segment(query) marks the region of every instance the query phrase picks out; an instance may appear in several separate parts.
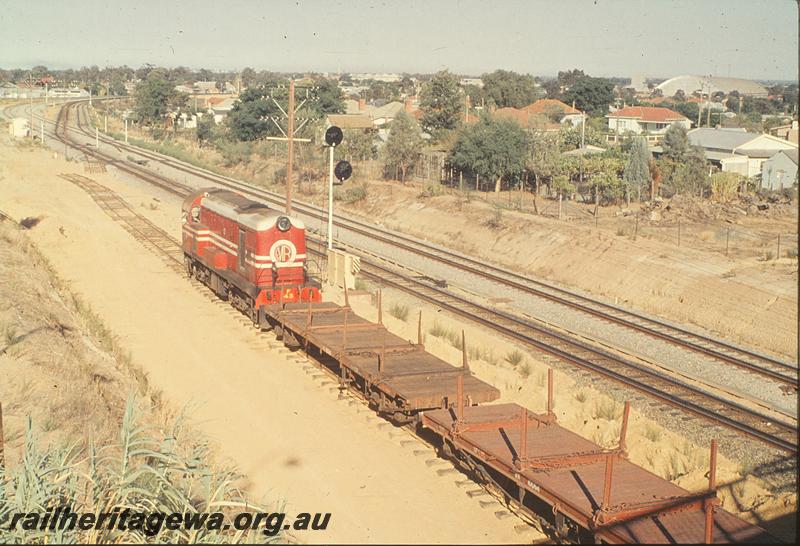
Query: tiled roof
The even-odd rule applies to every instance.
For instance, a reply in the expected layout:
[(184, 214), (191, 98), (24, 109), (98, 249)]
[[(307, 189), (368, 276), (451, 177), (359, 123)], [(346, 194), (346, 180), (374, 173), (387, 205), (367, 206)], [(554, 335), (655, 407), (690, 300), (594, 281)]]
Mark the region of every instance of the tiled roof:
[(371, 129), (374, 127), (372, 119), (367, 114), (329, 114), (328, 119), (329, 123), (344, 129)]
[(632, 118), (647, 122), (664, 122), (680, 120), (687, 120), (687, 118), (681, 114), (667, 108), (659, 107), (652, 107), (632, 106), (620, 109), (608, 115), (609, 118)]
[(566, 115), (569, 114), (581, 114), (581, 112), (559, 100), (555, 99), (541, 99), (523, 108), (527, 111), (533, 114), (547, 114), (558, 111)]

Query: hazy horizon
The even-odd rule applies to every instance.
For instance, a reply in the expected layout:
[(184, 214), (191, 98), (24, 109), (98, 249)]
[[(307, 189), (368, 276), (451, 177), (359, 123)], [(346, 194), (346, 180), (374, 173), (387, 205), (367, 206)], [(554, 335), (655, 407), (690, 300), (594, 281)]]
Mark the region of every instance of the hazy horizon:
[(6, 39), (0, 55), (0, 68), (11, 69), (43, 65), (53, 69), (127, 65), (135, 69), (147, 63), (168, 67), (185, 66), (196, 69), (239, 70), (245, 67), (280, 72), (349, 72), (432, 73), (445, 67), (458, 74), (477, 76), (500, 68), (547, 77), (556, 75), (559, 70), (578, 68), (593, 76), (668, 78), (682, 73), (797, 82), (798, 8), (794, 0), (754, 0), (746, 2), (711, 0), (699, 3), (683, 0), (509, 1), (490, 4), (473, 0), (449, 0), (429, 5), (416, 0), (397, 5), (386, 2), (322, 2), (318, 0), (267, 3), (241, 0), (221, 5), (217, 2), (161, 3), (150, 0), (112, 6), (98, 0), (55, 4), (6, 4), (0, 15), (0, 31)]

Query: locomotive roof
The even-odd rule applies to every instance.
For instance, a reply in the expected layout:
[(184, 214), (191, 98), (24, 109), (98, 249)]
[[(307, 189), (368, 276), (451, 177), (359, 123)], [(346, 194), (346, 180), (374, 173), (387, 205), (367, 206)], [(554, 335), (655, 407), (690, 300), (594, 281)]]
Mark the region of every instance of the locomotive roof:
[[(201, 201), (206, 208), (224, 216), (235, 220), (242, 225), (258, 231), (272, 228), (279, 217), (284, 215), (275, 209), (271, 209), (268, 205), (251, 200), (235, 192), (229, 190), (216, 189), (207, 191), (208, 196)], [(290, 218), (293, 227), (304, 229), (303, 221), (295, 217)]]

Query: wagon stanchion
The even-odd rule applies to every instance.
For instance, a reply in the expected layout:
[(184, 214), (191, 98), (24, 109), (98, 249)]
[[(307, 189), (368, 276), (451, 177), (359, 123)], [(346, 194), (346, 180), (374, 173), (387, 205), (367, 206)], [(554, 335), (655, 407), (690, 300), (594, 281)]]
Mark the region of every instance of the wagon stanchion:
[(382, 313), (382, 289), (379, 289), (378, 292), (377, 296), (378, 318), (378, 323), (382, 325), (383, 324)]
[(527, 448), (528, 426), (528, 421), (527, 408), (521, 407), (520, 417), (521, 415), (520, 438), (520, 451), (518, 455), (518, 466), (521, 468), (527, 460)]
[(423, 344), (422, 333), (422, 312), (421, 308), (419, 312), (418, 327), (418, 344), (421, 348)]
[[(705, 513), (705, 543), (709, 544), (713, 543), (714, 505), (712, 498), (706, 498), (704, 507)], [(712, 438), (711, 445), (710, 458), (709, 481), (708, 489), (709, 493), (715, 493), (716, 489), (716, 477), (717, 455), (717, 440)]]
[(601, 510), (608, 510), (610, 506), (611, 493), (613, 473), (613, 464), (614, 456), (611, 454), (605, 454), (605, 465), (604, 488)]
[(630, 407), (630, 402), (626, 401), (624, 404), (624, 408), (623, 412), (618, 449), (622, 452), (626, 452), (626, 438), (629, 419)]

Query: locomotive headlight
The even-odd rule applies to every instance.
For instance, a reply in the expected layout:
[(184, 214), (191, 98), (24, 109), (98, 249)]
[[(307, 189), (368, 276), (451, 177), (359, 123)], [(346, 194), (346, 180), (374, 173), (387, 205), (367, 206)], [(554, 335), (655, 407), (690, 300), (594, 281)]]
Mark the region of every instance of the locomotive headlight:
[(289, 218), (284, 216), (280, 216), (277, 221), (277, 227), (280, 231), (284, 232), (288, 231), (291, 227), (291, 222)]

